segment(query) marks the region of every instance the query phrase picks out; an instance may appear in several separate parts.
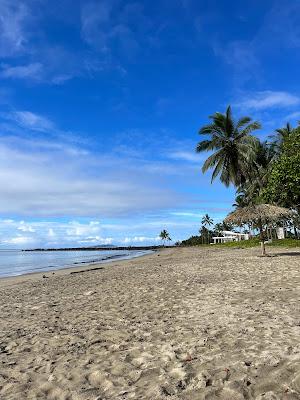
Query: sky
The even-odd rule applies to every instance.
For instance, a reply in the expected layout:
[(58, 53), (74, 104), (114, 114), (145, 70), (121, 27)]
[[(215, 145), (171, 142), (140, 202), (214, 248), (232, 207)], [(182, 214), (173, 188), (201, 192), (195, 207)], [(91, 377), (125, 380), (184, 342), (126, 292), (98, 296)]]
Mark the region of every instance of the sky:
[(167, 229), (174, 242), (198, 233), (202, 216), (207, 213), (217, 222), (221, 221), (232, 208), (235, 188), (226, 188), (217, 181), (211, 184), (210, 173), (202, 174), (201, 166), (207, 155), (194, 153), (200, 139), (198, 129), (208, 122), (208, 116), (217, 111), (223, 112), (230, 103), (235, 116), (248, 115), (262, 123), (262, 129), (256, 133), (262, 140), (289, 121), (294, 125), (300, 118), (300, 1), (254, 0), (235, 1), (217, 0), (143, 0), (138, 1), (106, 0), (0, 0), (0, 238), (0, 248), (18, 248), (76, 246), (90, 246), (99, 244), (134, 245), (156, 244), (161, 229)]

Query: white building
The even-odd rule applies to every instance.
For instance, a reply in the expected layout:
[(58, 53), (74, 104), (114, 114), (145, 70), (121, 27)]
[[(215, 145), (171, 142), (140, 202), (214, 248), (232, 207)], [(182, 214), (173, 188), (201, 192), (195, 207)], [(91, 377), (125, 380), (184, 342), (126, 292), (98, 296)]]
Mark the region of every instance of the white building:
[(230, 231), (221, 231), (222, 236), (216, 237), (212, 237), (213, 241), (213, 244), (230, 242), (235, 241), (249, 240), (249, 234), (232, 232)]

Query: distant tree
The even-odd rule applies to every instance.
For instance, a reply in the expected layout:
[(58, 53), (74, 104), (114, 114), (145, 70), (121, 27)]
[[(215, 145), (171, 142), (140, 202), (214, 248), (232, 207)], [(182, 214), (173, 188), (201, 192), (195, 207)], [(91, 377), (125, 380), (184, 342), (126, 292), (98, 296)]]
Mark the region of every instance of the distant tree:
[(252, 122), (251, 118), (246, 116), (241, 118), (235, 123), (232, 116), (231, 107), (229, 106), (224, 114), (217, 112), (208, 118), (212, 120), (211, 124), (203, 126), (198, 133), (201, 135), (210, 136), (210, 138), (199, 142), (196, 149), (197, 152), (210, 151), (214, 151), (203, 164), (202, 171), (205, 172), (209, 169), (213, 168), (211, 182), (219, 175), (221, 182), (228, 186), (232, 183), (234, 186), (239, 186), (247, 180), (252, 170), (254, 164), (257, 146), (259, 142), (258, 139), (251, 135), (253, 131), (258, 129), (262, 126), (257, 122)]
[(218, 236), (221, 234), (224, 229), (223, 224), (221, 223), (217, 223), (216, 225), (215, 223), (214, 230)]
[(207, 240), (208, 234), (208, 230), (203, 224), (199, 230), (200, 237), (201, 239), (201, 243), (204, 244)]
[(191, 237), (181, 242), (181, 246), (194, 246), (201, 245), (202, 243), (201, 236), (191, 236)]
[(171, 241), (171, 239), (169, 233), (168, 234), (167, 229), (166, 231), (165, 229), (161, 231), (159, 236), (160, 238), (163, 242), (163, 246), (165, 246), (165, 242), (167, 241)]
[(208, 244), (210, 240), (209, 239), (210, 236), (209, 227), (213, 225), (213, 219), (207, 214), (205, 214), (202, 219), (201, 221), (202, 225), (202, 231), (205, 236), (204, 237), (206, 236), (206, 240)]

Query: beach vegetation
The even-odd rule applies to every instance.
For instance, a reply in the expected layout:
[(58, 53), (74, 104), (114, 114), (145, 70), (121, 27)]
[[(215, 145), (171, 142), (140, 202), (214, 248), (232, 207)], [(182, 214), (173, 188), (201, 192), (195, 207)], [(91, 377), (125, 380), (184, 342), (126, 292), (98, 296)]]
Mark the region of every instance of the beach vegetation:
[(162, 241), (164, 247), (166, 242), (166, 241), (170, 241), (172, 240), (168, 232), (167, 233), (167, 229), (166, 231), (165, 229), (161, 231), (159, 235), (159, 237)]
[(213, 225), (214, 222), (212, 218), (207, 214), (205, 214), (202, 218), (201, 222), (202, 226), (199, 231), (202, 241), (203, 245), (204, 243), (208, 244), (210, 242), (211, 232), (209, 229), (209, 227)]
[[(261, 128), (261, 124), (257, 121), (253, 121), (248, 115), (235, 120), (229, 105), (224, 113), (217, 112), (210, 116), (210, 123), (200, 128), (199, 134), (204, 137), (197, 145), (196, 152), (208, 152), (209, 154), (202, 167), (203, 173), (212, 170), (211, 180), (212, 182), (218, 177), (226, 187), (233, 185), (236, 189), (236, 196), (233, 206), (235, 210), (253, 210), (260, 205), (280, 206), (292, 210), (290, 217), (276, 220), (264, 218), (264, 225), (249, 220), (237, 225), (242, 227), (248, 226), (250, 233), (254, 236), (260, 231), (261, 242), (265, 240), (267, 230), (275, 232), (277, 226), (284, 226), (286, 234), (296, 239), (300, 237), (299, 233), (300, 227), (300, 124), (295, 129), (289, 122), (283, 127), (275, 130), (274, 134), (268, 136), (268, 140), (261, 141), (254, 135), (255, 131)], [(212, 234), (220, 235), (223, 230), (232, 230), (233, 224), (226, 229), (224, 223), (218, 223), (210, 232), (210, 224), (202, 222), (202, 226), (199, 232), (200, 236), (194, 236), (184, 242), (191, 243), (200, 240), (202, 244), (208, 243)], [(226, 219), (225, 225), (230, 222)]]
[(258, 139), (250, 134), (261, 127), (260, 123), (255, 121), (253, 122), (250, 117), (245, 116), (235, 122), (232, 115), (231, 107), (229, 105), (225, 113), (217, 112), (209, 117), (213, 122), (200, 128), (199, 134), (207, 138), (200, 141), (196, 149), (197, 153), (206, 151), (211, 153), (202, 166), (203, 173), (210, 169), (213, 169), (211, 181), (218, 177), (227, 187), (231, 184), (237, 187), (248, 180), (250, 171), (249, 164), (254, 164), (256, 154), (256, 150), (259, 143)]

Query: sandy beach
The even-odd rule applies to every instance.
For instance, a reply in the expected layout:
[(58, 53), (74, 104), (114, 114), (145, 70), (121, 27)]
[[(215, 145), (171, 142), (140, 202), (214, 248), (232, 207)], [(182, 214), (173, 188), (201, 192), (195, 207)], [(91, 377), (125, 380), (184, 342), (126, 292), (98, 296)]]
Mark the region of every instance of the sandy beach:
[(226, 399), (230, 400), (251, 399), (271, 400), (280, 399), (300, 399), (300, 252), (295, 250), (269, 249), (277, 257), (259, 258), (259, 248), (246, 249), (198, 248), (168, 249), (136, 259), (99, 265), (99, 269), (87, 271), (89, 266), (46, 273), (0, 280), (0, 311), (1, 319), (0, 342), (0, 400), (44, 399), (55, 400), (153, 399)]

